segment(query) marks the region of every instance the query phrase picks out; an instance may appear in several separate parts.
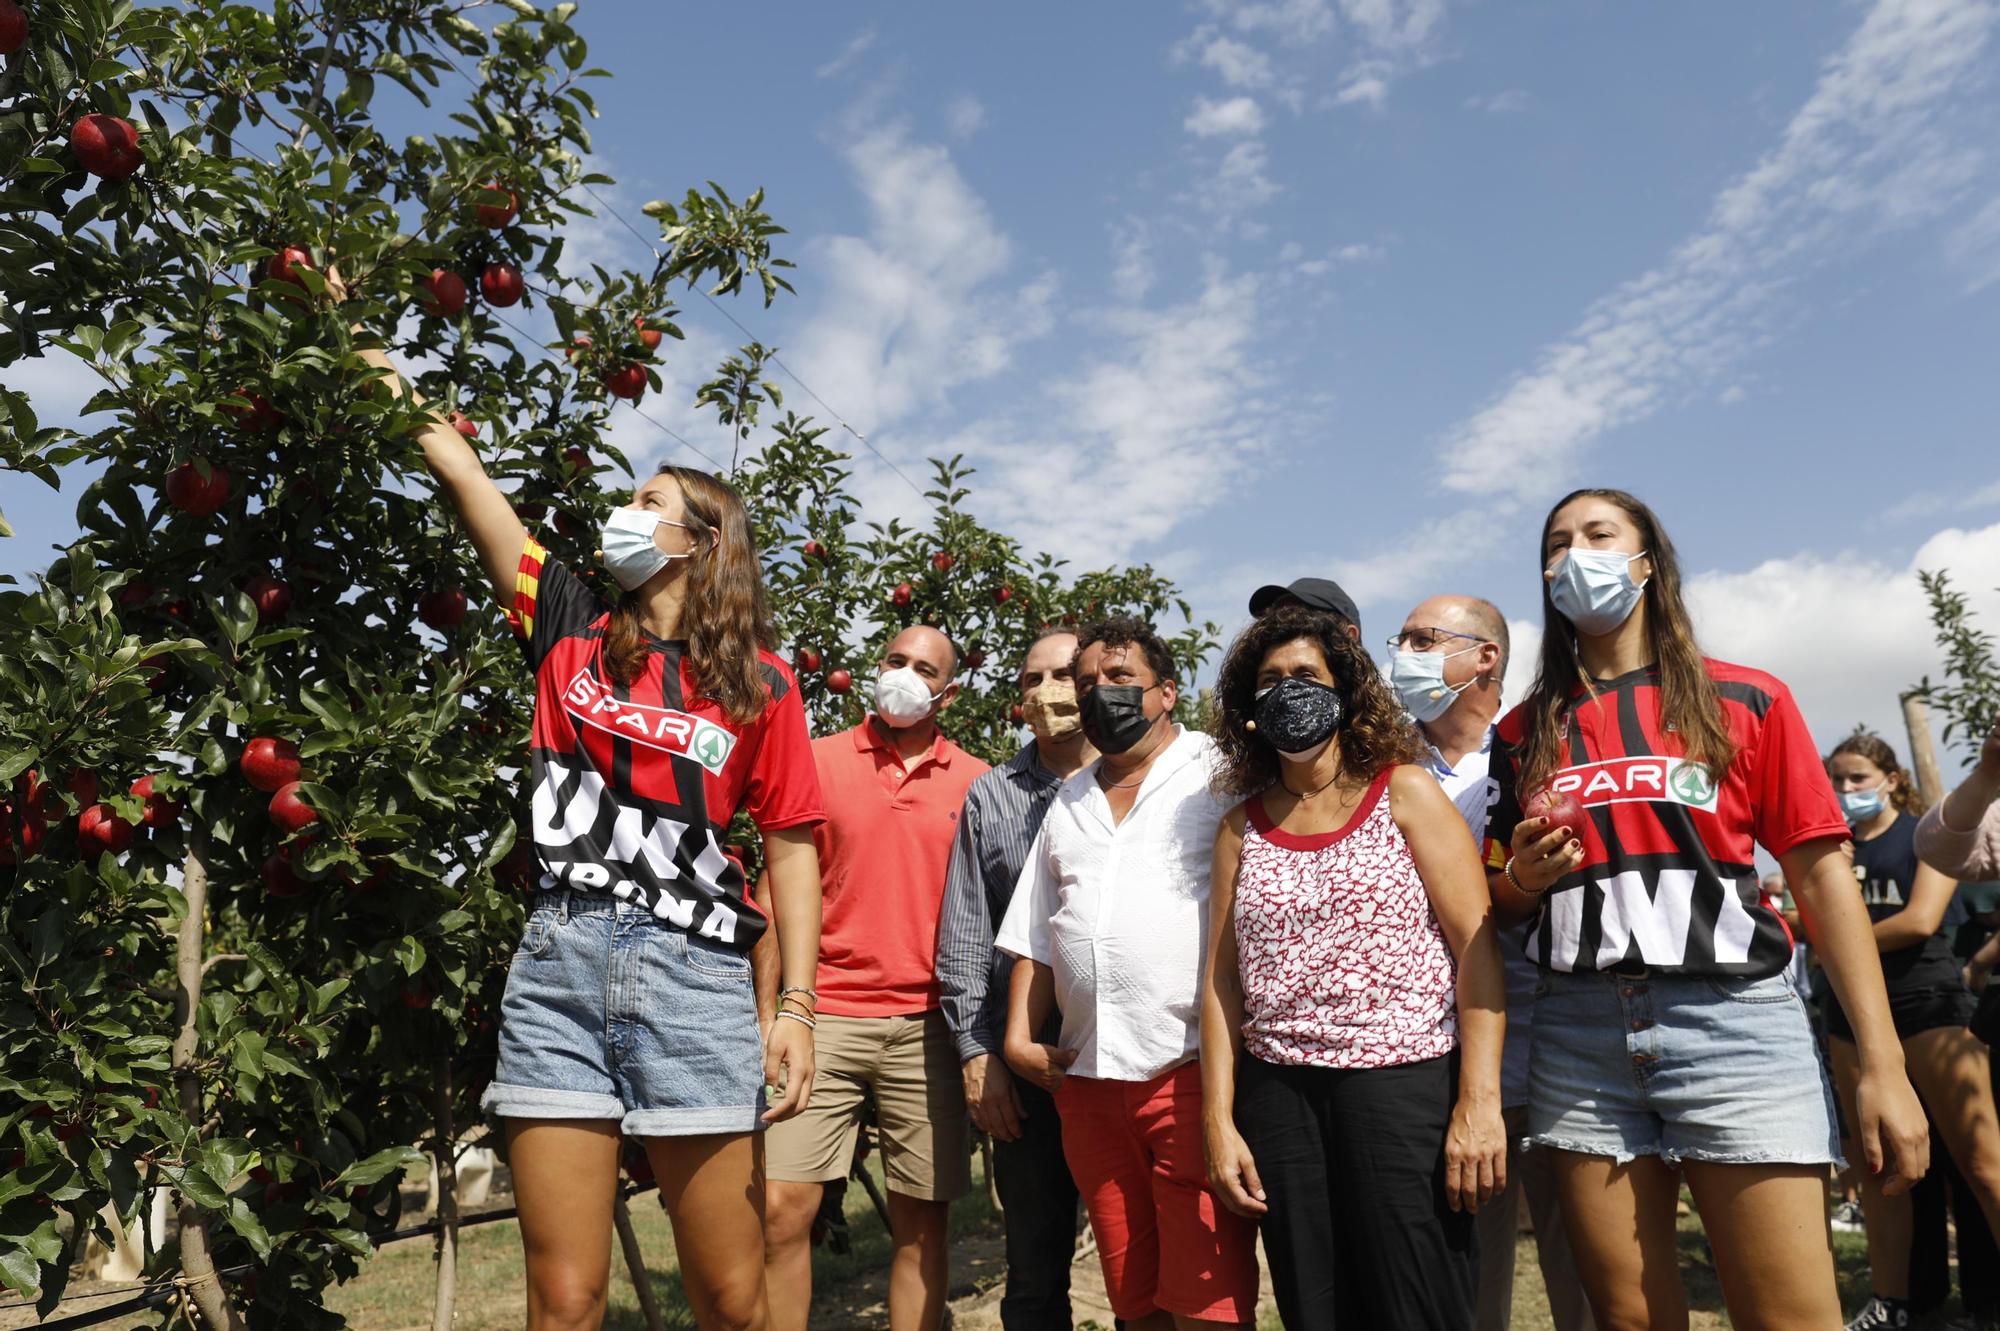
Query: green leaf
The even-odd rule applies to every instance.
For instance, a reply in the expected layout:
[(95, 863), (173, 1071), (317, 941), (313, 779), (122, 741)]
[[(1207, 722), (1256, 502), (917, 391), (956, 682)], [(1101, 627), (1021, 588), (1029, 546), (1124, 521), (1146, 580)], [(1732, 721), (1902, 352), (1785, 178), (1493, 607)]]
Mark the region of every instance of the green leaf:
[(359, 1187), (370, 1186), (393, 1174), (421, 1166), (426, 1163), (425, 1154), (414, 1147), (400, 1146), (381, 1151), (357, 1161), (339, 1174), (332, 1183), (334, 1187)]

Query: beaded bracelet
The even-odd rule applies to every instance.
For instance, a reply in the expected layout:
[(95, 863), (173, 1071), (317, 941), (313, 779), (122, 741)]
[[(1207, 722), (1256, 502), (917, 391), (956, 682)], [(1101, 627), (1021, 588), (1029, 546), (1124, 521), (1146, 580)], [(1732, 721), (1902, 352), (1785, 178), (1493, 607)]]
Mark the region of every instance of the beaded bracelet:
[(816, 1030), (816, 1020), (801, 1013), (782, 1008), (775, 1013), (778, 1018), (788, 1018), (806, 1025), (809, 1030)]
[(815, 989), (803, 986), (787, 986), (778, 991), (781, 1001), (793, 994), (805, 994), (812, 1000), (812, 1004), (816, 1005), (818, 996)]
[(1516, 873), (1514, 865), (1514, 857), (1510, 856), (1503, 868), (1504, 875), (1517, 892), (1531, 897), (1541, 895), (1548, 891), (1547, 887), (1539, 889), (1530, 889), (1525, 886)]

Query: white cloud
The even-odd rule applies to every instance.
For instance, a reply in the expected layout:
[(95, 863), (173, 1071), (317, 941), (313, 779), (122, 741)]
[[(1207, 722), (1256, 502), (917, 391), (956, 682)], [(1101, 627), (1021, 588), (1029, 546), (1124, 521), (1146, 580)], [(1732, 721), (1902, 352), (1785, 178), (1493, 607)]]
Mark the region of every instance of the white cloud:
[(1129, 217), (1122, 222), (1112, 224), (1111, 231), (1113, 266), (1111, 277), (1113, 295), (1122, 303), (1135, 304), (1142, 302), (1153, 285), (1156, 275), (1152, 256), (1151, 227), (1142, 219)]
[(1268, 175), (1269, 155), (1264, 143), (1257, 140), (1247, 140), (1233, 146), (1223, 157), (1216, 170), (1212, 186), (1228, 211), (1242, 212), (1253, 210), (1274, 199), (1281, 189)]
[(1207, 0), (1207, 7), (1211, 13), (1225, 19), (1240, 31), (1268, 35), (1287, 45), (1300, 45), (1314, 42), (1332, 33), (1337, 26), (1336, 14), (1328, 0), (1265, 0), (1255, 3), (1245, 3), (1240, 0)]
[(971, 137), (985, 126), (986, 114), (982, 103), (970, 94), (960, 94), (951, 101), (946, 110), (946, 120), (948, 131), (954, 138), (963, 140)]
[(1501, 91), (1490, 95), (1467, 97), (1463, 104), (1466, 109), (1497, 115), (1514, 114), (1527, 110), (1533, 100), (1525, 89), (1514, 88)]
[(1519, 495), (1560, 474), (1583, 448), (1605, 432), (1648, 416), (1693, 385), (1714, 378), (1759, 341), (1777, 290), (1796, 272), (1884, 229), (1932, 216), (1963, 189), (1985, 127), (1954, 124), (1939, 114), (1943, 104), (1977, 70), (1996, 17), (1989, 0), (1880, 0), (1843, 49), (1828, 61), (1814, 91), (1764, 158), (1717, 194), (1706, 225), (1657, 267), (1601, 301), (1570, 336), (1542, 351), (1537, 367), (1519, 376), (1491, 404), (1449, 433), (1442, 451), (1447, 486), (1466, 493)]
[(2000, 479), (1968, 491), (1963, 485), (1949, 491), (1925, 490), (1908, 496), (1882, 511), (1877, 520), (1879, 524), (1895, 524), (1918, 519), (1930, 519), (1954, 512), (1971, 512), (2000, 504)]
[(1046, 273), (1009, 286), (1013, 244), (942, 145), (914, 140), (903, 125), (850, 120), (840, 152), (865, 201), (870, 220), (866, 236), (836, 235), (814, 240), (810, 270), (822, 274), (816, 308), (788, 350), (787, 360), (858, 428), (868, 433), (942, 402), (954, 387), (995, 375), (1009, 366), (1016, 348), (1050, 329), (1056, 280)]
[(1257, 102), (1249, 96), (1239, 96), (1220, 101), (1198, 96), (1194, 109), (1184, 120), (1183, 128), (1198, 137), (1240, 137), (1260, 133), (1265, 125), (1265, 118)]
[(823, 80), (834, 77), (848, 69), (876, 43), (877, 31), (872, 25), (858, 34), (848, 42), (838, 54), (817, 68), (816, 77)]
[(1149, 308), (1121, 307), (1096, 316), (1102, 356), (1042, 391), (1034, 412), (979, 424), (941, 446), (942, 452), (964, 451), (982, 467), (982, 501), (1001, 525), (1027, 542), (1092, 568), (1127, 559), (1139, 545), (1163, 538), (1223, 497), (1249, 457), (1266, 447), (1273, 432), (1272, 410), (1260, 395), (1266, 383), (1253, 349), (1261, 295), (1259, 278), (1211, 268), (1198, 295), (1180, 304)]
[(1211, 26), (1205, 24), (1175, 49), (1176, 61), (1190, 60), (1215, 72), (1228, 87), (1258, 89), (1270, 87), (1276, 79), (1271, 57), (1255, 47), (1220, 34)]
[[(2000, 524), (1978, 529), (1946, 529), (1929, 538), (1906, 565), (1891, 565), (1851, 552), (1828, 556), (1807, 553), (1769, 561), (1747, 570), (1705, 572), (1688, 580), (1687, 597), (1706, 653), (1769, 671), (1792, 688), (1817, 742), (1828, 748), (1858, 722), (1878, 731), (1909, 758), (1898, 696), (1927, 674), (1938, 678), (1942, 664), (1916, 571), (1950, 570), (1956, 587), (1967, 594), (1981, 625), (2000, 630), (2000, 591), (1993, 587), (2000, 564)], [(1940, 754), (1947, 771), (1955, 770), (1962, 755)]]
[(1996, 197), (1952, 232), (1946, 242), (1946, 256), (1967, 276), (1966, 294), (1976, 293), (2000, 280), (2000, 197)]

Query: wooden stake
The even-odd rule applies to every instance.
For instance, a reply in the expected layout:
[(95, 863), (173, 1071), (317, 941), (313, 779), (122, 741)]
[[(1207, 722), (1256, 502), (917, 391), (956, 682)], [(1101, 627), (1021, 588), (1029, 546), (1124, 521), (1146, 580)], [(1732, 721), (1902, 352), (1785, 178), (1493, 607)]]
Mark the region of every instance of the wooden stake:
[[(184, 864), (182, 890), (185, 910), (176, 934), (176, 1035), (169, 1054), (182, 1114), (191, 1129), (198, 1134), (205, 1117), (201, 1070), (195, 1065), (199, 1042), (197, 1022), (204, 969), (203, 953), (208, 879), (205, 857), (208, 836), (198, 821), (192, 832)], [(184, 1292), (211, 1331), (246, 1331), (244, 1322), (217, 1278), (210, 1246), (207, 1214), (184, 1192), (178, 1193), (179, 1247)]]
[(450, 1331), (455, 1313), (455, 1290), (459, 1216), (456, 1192), (456, 1151), (451, 1114), (451, 1073), (449, 1056), (439, 1056), (434, 1093), (434, 1131), (433, 1148), (437, 1183), (437, 1262), (433, 1331)]
[(1910, 693), (1902, 696), (1901, 702), (1910, 747), (1912, 771), (1915, 777), (1918, 792), (1926, 809), (1942, 801), (1947, 792), (1931, 733), (1927, 703), (1920, 694)]
[(614, 1221), (621, 1248), (649, 1331), (666, 1331), (662, 1313), (645, 1268), (642, 1250), (632, 1222), (626, 1199), (621, 1190), (614, 1200)]

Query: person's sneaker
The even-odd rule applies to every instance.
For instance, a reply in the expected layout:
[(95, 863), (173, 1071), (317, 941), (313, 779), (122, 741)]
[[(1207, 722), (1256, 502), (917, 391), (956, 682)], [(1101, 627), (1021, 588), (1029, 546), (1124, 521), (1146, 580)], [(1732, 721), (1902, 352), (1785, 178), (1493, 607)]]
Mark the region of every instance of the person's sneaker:
[(1871, 1298), (1857, 1316), (1846, 1324), (1846, 1331), (1900, 1331), (1911, 1326), (1911, 1319), (1907, 1304), (1902, 1301), (1889, 1301), (1878, 1296)]
[(1865, 1231), (1865, 1219), (1859, 1203), (1854, 1201), (1842, 1201), (1833, 1210), (1831, 1218), (1831, 1227), (1835, 1232), (1856, 1233)]

